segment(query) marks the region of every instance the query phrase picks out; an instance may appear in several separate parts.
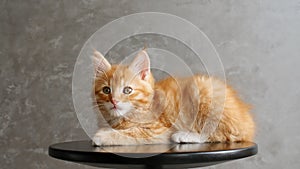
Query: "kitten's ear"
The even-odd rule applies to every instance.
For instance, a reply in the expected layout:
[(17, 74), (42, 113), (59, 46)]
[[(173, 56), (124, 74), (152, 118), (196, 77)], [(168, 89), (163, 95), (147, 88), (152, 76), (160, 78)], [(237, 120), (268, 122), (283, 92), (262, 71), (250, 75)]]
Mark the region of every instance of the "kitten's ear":
[(104, 57), (101, 53), (95, 50), (93, 55), (94, 55), (93, 57), (94, 67), (96, 74), (105, 72), (111, 69), (111, 65), (110, 64)]
[(130, 68), (134, 73), (139, 74), (142, 80), (144, 80), (150, 73), (150, 60), (148, 55), (146, 51), (144, 50), (143, 50), (139, 52), (133, 61), (129, 66), (129, 70)]

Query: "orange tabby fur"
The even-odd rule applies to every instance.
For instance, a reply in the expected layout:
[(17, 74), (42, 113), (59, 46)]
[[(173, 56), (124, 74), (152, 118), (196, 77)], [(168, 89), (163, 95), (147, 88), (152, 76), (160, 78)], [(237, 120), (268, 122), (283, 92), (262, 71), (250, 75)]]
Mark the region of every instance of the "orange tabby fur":
[[(249, 111), (250, 107), (239, 99), (235, 91), (223, 82), (218, 79), (199, 74), (192, 77), (180, 78), (174, 78), (170, 77), (156, 83), (150, 71), (150, 63), (149, 58), (145, 50), (139, 53), (131, 64), (127, 66), (123, 65), (115, 65), (111, 66), (108, 62), (99, 52), (95, 51), (94, 56), (96, 75), (94, 88), (97, 105), (104, 118), (112, 128), (100, 128), (95, 135), (93, 140), (96, 145), (118, 145), (141, 144), (151, 144), (177, 142), (191, 142), (195, 143), (208, 142), (253, 141), (255, 126), (253, 119)], [(130, 86), (133, 91), (129, 94), (125, 94), (121, 92), (126, 86)], [(109, 87), (111, 90), (109, 94), (102, 93), (105, 86)]]

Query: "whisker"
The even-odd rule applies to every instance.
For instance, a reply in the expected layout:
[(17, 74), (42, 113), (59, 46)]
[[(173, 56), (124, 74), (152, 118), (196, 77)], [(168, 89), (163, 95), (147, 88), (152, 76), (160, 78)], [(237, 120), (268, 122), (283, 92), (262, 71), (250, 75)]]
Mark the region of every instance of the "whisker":
[(99, 106), (103, 107), (105, 105), (103, 104), (95, 104), (97, 105), (93, 105), (93, 107), (101, 107)]
[(105, 103), (95, 100), (93, 100), (92, 103), (95, 104), (105, 104)]
[(92, 108), (104, 108), (104, 106), (95, 106)]
[(94, 103), (100, 105), (105, 105), (105, 103), (98, 102)]

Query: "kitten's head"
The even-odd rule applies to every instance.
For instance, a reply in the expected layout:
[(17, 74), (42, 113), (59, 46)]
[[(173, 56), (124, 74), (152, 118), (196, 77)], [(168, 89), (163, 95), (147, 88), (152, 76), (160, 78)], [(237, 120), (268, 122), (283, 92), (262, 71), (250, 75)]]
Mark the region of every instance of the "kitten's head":
[(137, 55), (130, 65), (111, 65), (103, 56), (100, 52), (96, 51), (94, 53), (94, 64), (96, 76), (95, 77), (95, 84), (94, 86), (97, 105), (102, 113), (106, 119), (113, 119), (117, 117), (123, 116), (128, 113), (137, 110), (143, 110), (148, 109), (152, 101), (154, 93), (154, 79), (150, 71), (150, 62), (149, 57), (146, 51), (142, 49)]

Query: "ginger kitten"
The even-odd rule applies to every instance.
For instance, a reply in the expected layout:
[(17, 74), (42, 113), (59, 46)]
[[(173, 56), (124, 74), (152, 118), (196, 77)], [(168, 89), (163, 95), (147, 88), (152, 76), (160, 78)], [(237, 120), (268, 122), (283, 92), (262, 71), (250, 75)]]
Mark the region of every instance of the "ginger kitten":
[(146, 144), (189, 143), (218, 142), (253, 141), (255, 126), (253, 119), (249, 111), (249, 106), (239, 99), (235, 91), (220, 80), (204, 75), (196, 75), (191, 77), (179, 78), (175, 78), (169, 77), (156, 83), (150, 71), (150, 62), (149, 57), (146, 51), (142, 50), (137, 55), (130, 65), (112, 65), (97, 51), (94, 52), (94, 64), (96, 73), (94, 87), (96, 106), (100, 111), (110, 127), (100, 128), (93, 138), (94, 144), (99, 146), (104, 145), (123, 145)]

